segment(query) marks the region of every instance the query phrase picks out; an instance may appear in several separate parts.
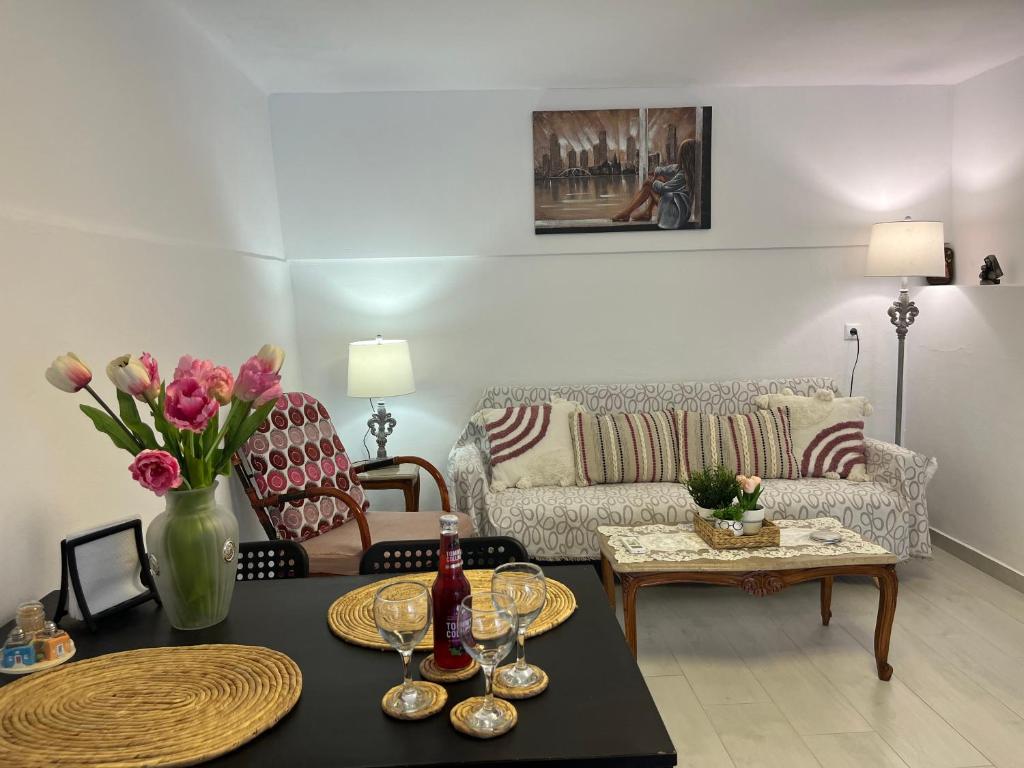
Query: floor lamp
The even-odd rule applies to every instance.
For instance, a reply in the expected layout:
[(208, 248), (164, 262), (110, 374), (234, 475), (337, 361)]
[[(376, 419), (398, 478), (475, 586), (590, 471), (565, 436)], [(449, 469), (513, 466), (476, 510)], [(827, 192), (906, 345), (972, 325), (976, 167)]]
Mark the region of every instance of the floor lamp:
[(896, 402), (895, 444), (901, 445), (902, 431), (903, 387), (905, 340), (909, 328), (920, 312), (913, 301), (909, 300), (908, 277), (945, 276), (943, 223), (934, 221), (913, 221), (908, 217), (902, 221), (873, 224), (868, 250), (865, 274), (869, 276), (900, 277), (901, 283), (898, 297), (888, 309), (888, 316), (896, 331), (898, 343), (897, 391)]

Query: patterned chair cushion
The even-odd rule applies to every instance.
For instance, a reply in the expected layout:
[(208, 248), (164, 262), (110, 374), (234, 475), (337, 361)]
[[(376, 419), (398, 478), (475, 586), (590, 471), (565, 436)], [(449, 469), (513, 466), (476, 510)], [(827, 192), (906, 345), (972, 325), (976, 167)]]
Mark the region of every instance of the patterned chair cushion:
[[(247, 462), (253, 476), (253, 483), (260, 496), (289, 493), (315, 486), (335, 487), (347, 492), (365, 512), (370, 505), (326, 408), (309, 394), (294, 392), (282, 395), (267, 419), (240, 450), (242, 459)], [(350, 509), (339, 500), (327, 497), (314, 500), (291, 501), (280, 507), (267, 509), (270, 524), (281, 539), (304, 541), (343, 525), (351, 518)]]
[[(697, 508), (684, 486), (673, 483), (647, 483), (565, 488), (510, 489), (490, 495), (487, 516), (477, 521), (480, 534), (513, 536), (523, 542), (533, 557), (542, 560), (593, 560), (599, 557), (598, 526), (690, 522)], [(761, 500), (770, 518), (803, 519), (818, 517), (836, 517), (847, 527), (895, 553), (902, 560), (910, 556), (909, 513), (906, 503), (897, 492), (881, 484), (872, 482), (853, 483), (848, 481), (811, 478), (799, 480), (766, 480)]]

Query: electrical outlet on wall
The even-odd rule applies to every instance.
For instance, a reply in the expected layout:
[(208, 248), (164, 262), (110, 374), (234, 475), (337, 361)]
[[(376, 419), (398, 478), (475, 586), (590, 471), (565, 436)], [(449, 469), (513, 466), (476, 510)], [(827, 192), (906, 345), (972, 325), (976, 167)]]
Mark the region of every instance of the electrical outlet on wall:
[(846, 323), (844, 326), (844, 340), (852, 340), (859, 339), (863, 340), (863, 332), (860, 323)]

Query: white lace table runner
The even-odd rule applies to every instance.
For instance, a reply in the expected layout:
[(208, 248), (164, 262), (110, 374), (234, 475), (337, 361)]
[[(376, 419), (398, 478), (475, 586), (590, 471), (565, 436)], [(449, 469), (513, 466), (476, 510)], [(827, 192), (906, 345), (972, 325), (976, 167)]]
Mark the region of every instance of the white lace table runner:
[[(818, 555), (827, 556), (856, 554), (889, 555), (888, 550), (864, 540), (858, 533), (842, 527), (838, 520), (826, 517), (806, 520), (777, 520), (772, 522), (780, 528), (780, 546), (774, 547), (720, 550), (711, 548), (694, 532), (692, 524), (665, 525), (659, 524), (632, 526), (599, 526), (598, 532), (608, 537), (618, 563), (671, 562), (684, 562), (701, 559), (729, 561), (752, 558), (787, 558), (805, 555)], [(824, 544), (811, 540), (810, 533), (816, 530), (828, 530), (838, 532), (842, 538), (837, 544)], [(639, 555), (629, 554), (622, 545), (623, 537), (636, 537), (647, 552)]]

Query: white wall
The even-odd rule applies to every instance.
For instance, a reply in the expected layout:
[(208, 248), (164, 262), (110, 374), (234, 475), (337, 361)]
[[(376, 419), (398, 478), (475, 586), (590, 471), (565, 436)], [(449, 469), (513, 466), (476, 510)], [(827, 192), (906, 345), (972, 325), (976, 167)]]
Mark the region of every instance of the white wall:
[(185, 351), (236, 366), (265, 341), (275, 341), (292, 351), (291, 384), (299, 381), (288, 267), (283, 260), (265, 96), (237, 71), (179, 13), (158, 0), (71, 2), (35, 0), (0, 3), (0, 257), (4, 268), (0, 321), (5, 329), (5, 360), (0, 399), (6, 405), (1, 453), (5, 492), (1, 515), (5, 532), (0, 549), (0, 621), (6, 620), (17, 602), (55, 589), (59, 581), (58, 542), (65, 533), (139, 513), (147, 521), (162, 509), (162, 502), (130, 481), (127, 454), (113, 449), (76, 409), (86, 398), (62, 394), (44, 382), (43, 372), (54, 355), (72, 349), (92, 364), (99, 390), (112, 391), (103, 372), (107, 360), (122, 352), (152, 351), (167, 372)]
[[(306, 387), (329, 405), (352, 452), (357, 453), (369, 404), (345, 398), (346, 343), (378, 333), (411, 339), (418, 392), (390, 403), (399, 423), (393, 450), (418, 453), (441, 465), (483, 387), (499, 383), (617, 382), (820, 374), (847, 380), (854, 344), (841, 341), (843, 321), (862, 321), (866, 330), (856, 392), (871, 396), (878, 407), (869, 431), (887, 438), (892, 432), (895, 336), (884, 314), (897, 283), (860, 277), (870, 223), (904, 215), (950, 219), (951, 104), (948, 88), (785, 88), (313, 95), (272, 96), (271, 117), (286, 251), (290, 260)], [(710, 104), (714, 108), (712, 229), (705, 231), (535, 236), (532, 229), (531, 114), (533, 109)]]
[[(908, 435), (915, 446), (938, 456), (940, 466), (929, 497), (934, 528), (1024, 573), (1024, 517), (1019, 493), (1014, 488), (1024, 473), (1021, 437), (1024, 432), (1024, 413), (1018, 404), (1024, 372), (1024, 268), (1024, 131), (1024, 59), (1019, 59), (954, 87), (953, 127), (953, 238), (957, 261), (957, 286), (927, 288), (916, 298), (923, 311), (908, 336)], [(978, 267), (989, 252), (997, 254), (1006, 273), (1003, 286), (978, 286)]]

